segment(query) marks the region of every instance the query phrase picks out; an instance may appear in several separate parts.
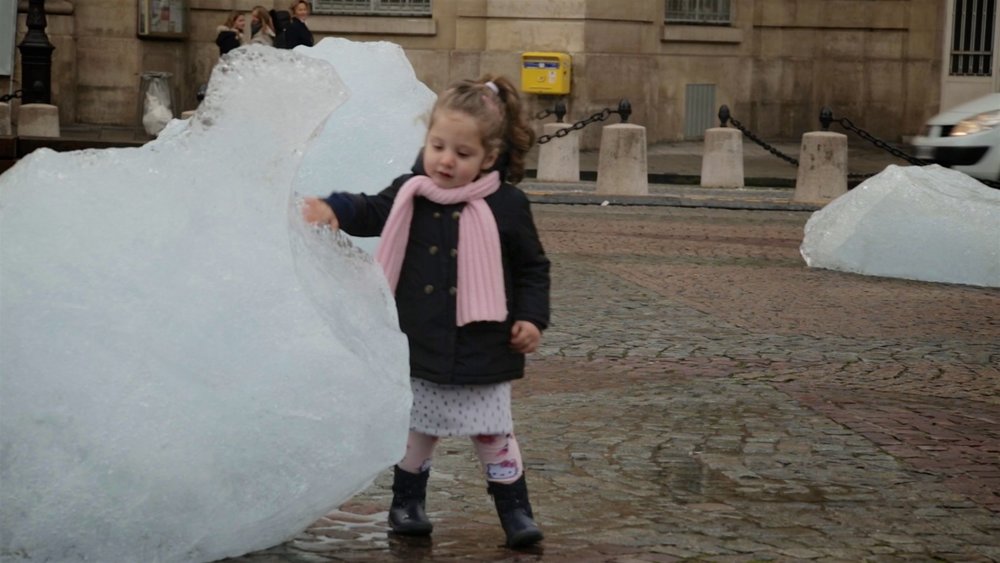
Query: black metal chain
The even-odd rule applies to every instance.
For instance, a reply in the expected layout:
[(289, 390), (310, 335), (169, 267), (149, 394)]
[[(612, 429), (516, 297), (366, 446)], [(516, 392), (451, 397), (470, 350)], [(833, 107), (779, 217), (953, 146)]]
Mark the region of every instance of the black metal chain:
[(760, 138), (751, 131), (745, 127), (736, 119), (728, 115), (727, 119), (739, 130), (746, 136), (779, 158), (795, 166), (799, 165), (798, 159), (790, 156), (781, 151)]
[[(821, 122), (824, 126), (824, 130), (828, 128), (829, 124), (835, 122), (839, 124), (846, 130), (850, 131), (879, 148), (913, 165), (921, 166), (932, 164), (932, 162), (915, 157), (904, 152), (884, 141), (857, 127), (847, 118), (833, 118), (831, 111), (825, 115), (821, 115)], [(857, 180), (864, 180), (877, 174), (875, 173), (849, 173), (847, 178)], [(823, 111), (827, 111), (825, 107)]]
[(611, 115), (618, 112), (609, 108), (605, 108), (600, 112), (593, 114), (589, 117), (564, 128), (558, 130), (554, 133), (549, 135), (542, 135), (538, 138), (537, 143), (542, 144), (549, 142), (554, 139), (565, 137), (574, 131), (579, 130), (592, 123), (606, 120)]
[(537, 120), (541, 120), (546, 118), (555, 113), (554, 109), (544, 109), (535, 114), (534, 114), (533, 118)]
[[(931, 164), (931, 162), (917, 158), (905, 153), (888, 143), (855, 126), (849, 119), (845, 118), (834, 119), (832, 108), (826, 107), (822, 107), (820, 115), (820, 121), (823, 131), (827, 131), (831, 123), (836, 122), (849, 131), (853, 132), (863, 139), (868, 141), (880, 148), (912, 164), (921, 166)], [(848, 179), (863, 180), (869, 178), (878, 173), (847, 173)]]
[[(617, 109), (605, 108), (601, 111), (594, 114), (565, 128), (557, 130), (555, 133), (548, 135), (543, 135), (538, 138), (537, 143), (542, 144), (549, 142), (554, 139), (565, 137), (574, 131), (579, 130), (592, 123), (606, 120), (613, 114), (618, 114), (624, 124), (627, 122), (632, 112), (632, 108), (630, 102), (626, 99), (621, 99)], [(557, 106), (556, 111), (558, 112), (560, 108)]]
[[(847, 130), (853, 132), (863, 139), (899, 158), (913, 165), (920, 166), (924, 166), (934, 164), (934, 161), (917, 158), (874, 136), (862, 129), (857, 127), (847, 118), (831, 119), (831, 121), (838, 123)], [(981, 183), (994, 188), (1000, 188), (1000, 182), (982, 179), (978, 179)], [(854, 179), (864, 179), (876, 175), (875, 174), (848, 174), (848, 177)]]
[[(934, 162), (915, 157), (857, 127), (847, 118), (834, 119), (831, 110), (824, 107), (819, 118), (824, 130), (828, 129), (830, 123), (835, 122), (840, 124), (843, 128), (856, 134), (863, 139), (899, 158), (917, 166), (926, 166)], [(723, 128), (729, 121), (746, 136), (776, 156), (796, 166), (800, 164), (798, 160), (782, 152), (761, 139), (745, 127), (737, 120), (731, 116), (727, 106), (720, 106), (719, 117)], [(877, 174), (875, 173), (862, 174), (858, 173), (850, 174), (846, 176), (851, 179), (867, 179)], [(983, 184), (996, 188), (1000, 188), (1000, 182), (987, 180), (979, 180)]]
[(561, 101), (556, 102), (553, 108), (541, 110), (533, 116), (536, 119), (541, 120), (551, 115), (555, 115), (557, 119), (557, 122), (562, 122), (566, 114), (566, 103), (560, 100)]
[(0, 103), (4, 103), (8, 102), (13, 99), (19, 99), (23, 98), (23, 90), (19, 89), (12, 93), (12, 94), (0, 96)]
[(922, 166), (934, 163), (933, 162), (912, 156), (902, 151), (890, 144), (872, 135), (866, 131), (857, 127), (847, 118), (838, 118), (831, 121), (838, 123), (846, 129), (856, 134), (863, 139), (888, 152), (893, 155), (914, 165)]

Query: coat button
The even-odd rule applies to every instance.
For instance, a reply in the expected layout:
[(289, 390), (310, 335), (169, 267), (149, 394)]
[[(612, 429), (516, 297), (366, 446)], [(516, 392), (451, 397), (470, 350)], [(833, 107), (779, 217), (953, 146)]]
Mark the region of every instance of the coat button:
[(456, 295), (457, 291), (457, 288), (453, 287), (450, 287), (449, 290), (449, 294), (452, 296)]
[(452, 218), (457, 221), (458, 220), (459, 220), (461, 213), (458, 211), (454, 211), (452, 214)]
[(439, 249), (438, 248), (437, 246), (430, 246), (428, 250), (431, 255), (435, 255), (437, 254)]
[(450, 256), (454, 258), (455, 257), (456, 257), (458, 253), (457, 249), (453, 248), (450, 251)]
[(433, 218), (438, 219), (441, 217), (441, 213), (436, 211), (433, 214)]
[(431, 285), (426, 285), (424, 289), (425, 293), (426, 294), (430, 294), (434, 291), (434, 287)]

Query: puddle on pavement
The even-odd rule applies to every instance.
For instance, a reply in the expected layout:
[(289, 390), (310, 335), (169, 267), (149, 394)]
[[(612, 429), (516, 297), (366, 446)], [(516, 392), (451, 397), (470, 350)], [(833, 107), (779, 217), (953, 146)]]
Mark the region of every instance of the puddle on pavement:
[[(370, 513), (334, 512), (322, 519), (293, 540), (276, 547), (228, 560), (229, 563), (264, 563), (285, 562), (306, 563), (336, 561), (532, 561), (541, 559), (544, 548), (562, 557), (587, 548), (589, 538), (593, 541), (602, 541), (577, 528), (574, 519), (554, 519), (540, 522), (547, 537), (541, 546), (529, 551), (512, 551), (503, 546), (503, 532), (498, 523), (484, 513), (468, 519), (457, 513), (431, 515), (436, 525), (433, 537), (417, 538), (388, 534), (385, 511)], [(839, 485), (828, 495), (817, 489), (792, 481), (764, 478), (740, 465), (727, 466), (719, 460), (716, 468), (700, 456), (701, 452), (671, 455), (661, 451), (643, 471), (622, 471), (621, 497), (601, 497), (602, 513), (628, 528), (632, 523), (671, 517), (662, 508), (672, 503), (675, 508), (696, 507), (701, 511), (722, 512), (737, 510), (748, 502), (768, 502), (823, 503), (863, 492)], [(645, 481), (651, 494), (643, 495), (627, 486), (626, 480)], [(545, 508), (554, 514), (567, 507), (553, 505)]]
[(503, 533), (498, 523), (495, 529), (474, 523), (456, 522), (451, 519), (436, 520), (434, 536), (426, 537), (410, 537), (391, 534), (384, 522), (385, 513), (370, 515), (359, 515), (347, 513), (334, 513), (324, 518), (322, 525), (312, 527), (294, 539), (278, 546), (224, 561), (231, 563), (267, 562), (314, 563), (336, 561), (425, 561), (444, 560), (495, 561), (532, 561), (540, 559), (544, 552), (545, 544), (518, 551), (507, 549), (503, 544)]
[(822, 503), (828, 500), (824, 494), (815, 488), (788, 481), (763, 478), (759, 475), (741, 468), (715, 469), (699, 460), (695, 454), (687, 456), (672, 456), (657, 460), (660, 468), (658, 481), (664, 496), (682, 504), (708, 502), (724, 503), (728, 501), (791, 502)]

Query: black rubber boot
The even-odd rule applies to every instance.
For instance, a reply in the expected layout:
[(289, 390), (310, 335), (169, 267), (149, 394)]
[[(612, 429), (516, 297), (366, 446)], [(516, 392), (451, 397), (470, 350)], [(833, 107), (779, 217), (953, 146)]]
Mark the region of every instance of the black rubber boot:
[(425, 512), (426, 487), (429, 475), (429, 469), (417, 474), (413, 474), (394, 466), (393, 498), (388, 518), (391, 529), (395, 534), (414, 536), (426, 536), (431, 534), (433, 527)]
[(543, 534), (533, 520), (532, 510), (529, 501), (525, 478), (523, 474), (518, 480), (510, 484), (505, 484), (493, 482), (488, 482), (488, 491), (493, 497), (499, 518), (507, 538), (507, 546), (514, 549), (527, 547), (537, 543), (543, 539)]

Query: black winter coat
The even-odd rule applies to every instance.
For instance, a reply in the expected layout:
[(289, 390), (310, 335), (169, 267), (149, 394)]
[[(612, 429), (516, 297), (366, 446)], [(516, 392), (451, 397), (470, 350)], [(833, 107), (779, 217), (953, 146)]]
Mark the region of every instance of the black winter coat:
[(292, 49), (299, 45), (304, 45), (310, 47), (314, 46), (314, 40), (313, 35), (307, 26), (303, 21), (293, 17), (290, 21), (288, 26), (284, 32), (284, 43), (283, 47), (287, 49)]
[[(491, 384), (524, 377), (525, 356), (511, 350), (509, 346), (513, 321), (526, 320), (544, 330), (549, 324), (550, 263), (540, 243), (527, 198), (522, 191), (508, 183), (502, 183), (499, 189), (484, 200), (493, 212), (499, 230), (508, 315), (505, 322), (476, 322), (460, 327), (456, 325), (456, 281), (459, 213), (465, 204), (441, 205), (422, 197), (415, 198), (410, 234), (395, 296), (401, 329), (409, 339), (411, 376), (442, 384)], [(378, 236), (384, 227), (397, 191), (414, 173), (396, 178), (389, 187), (376, 195), (335, 193), (325, 200), (336, 212), (341, 229), (354, 236)], [(412, 172), (422, 173), (420, 159)]]
[(241, 46), (240, 38), (237, 31), (221, 27), (217, 35), (216, 42), (220, 52), (220, 56), (225, 54)]

